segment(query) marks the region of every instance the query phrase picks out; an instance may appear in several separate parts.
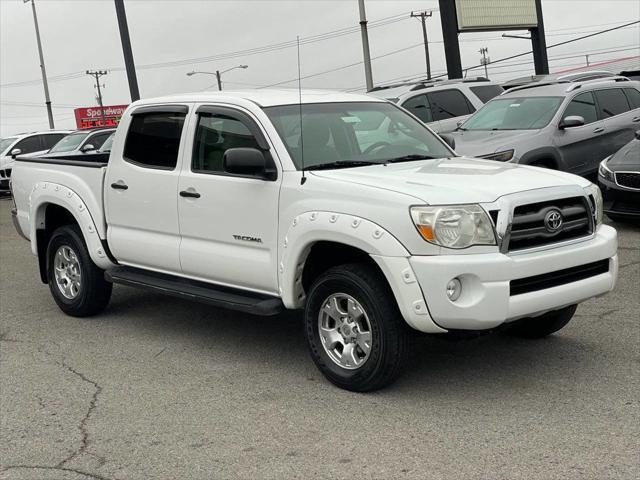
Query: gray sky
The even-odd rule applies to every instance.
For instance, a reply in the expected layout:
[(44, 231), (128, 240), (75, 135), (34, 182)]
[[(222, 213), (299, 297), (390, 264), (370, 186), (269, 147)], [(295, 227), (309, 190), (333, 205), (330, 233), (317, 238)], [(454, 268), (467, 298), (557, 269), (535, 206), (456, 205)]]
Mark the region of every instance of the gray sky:
[[(350, 27), (356, 32), (301, 46), (302, 77), (362, 61), (362, 48), (358, 26), (357, 0), (299, 0), (295, 1), (247, 0), (222, 1), (214, 0), (125, 0), (141, 94), (145, 97), (215, 88), (215, 77), (206, 75), (186, 77), (189, 70), (222, 70), (241, 64), (249, 64), (249, 69), (232, 71), (222, 76), (225, 89), (261, 86), (297, 78), (296, 47), (201, 62), (191, 60), (292, 41), (299, 35), (302, 39)], [(45, 58), (57, 128), (74, 128), (73, 106), (95, 106), (93, 79), (81, 73), (88, 69), (110, 69), (110, 73), (102, 79), (105, 105), (128, 103), (129, 97), (113, 0), (36, 0)], [(47, 128), (47, 124), (31, 8), (20, 0), (0, 0), (0, 135)], [(374, 83), (424, 74), (425, 68), (420, 21), (408, 17), (410, 11), (437, 8), (437, 0), (404, 1), (366, 0), (372, 58), (387, 55), (373, 61)], [(640, 19), (640, 3), (636, 0), (542, 0), (548, 45), (620, 24)], [(551, 71), (583, 64), (584, 58), (557, 58), (592, 52), (591, 62), (640, 55), (640, 29), (636, 26), (549, 50)], [(463, 67), (479, 64), (479, 48), (487, 46), (492, 60), (531, 49), (529, 41), (501, 38), (501, 31), (460, 35)], [(364, 87), (364, 68), (360, 64), (303, 80), (303, 88), (355, 89)], [(445, 63), (439, 14), (428, 20), (433, 72), (443, 72)], [(491, 79), (503, 80), (532, 73), (530, 65), (494, 66), (489, 72)], [(185, 60), (184, 64), (152, 68), (148, 65)], [(532, 61), (527, 56), (510, 63)], [(68, 75), (71, 79), (55, 80), (57, 76)], [(26, 81), (34, 81), (26, 85), (10, 85)], [(296, 82), (283, 85), (295, 88)], [(381, 26), (374, 25), (384, 18)]]

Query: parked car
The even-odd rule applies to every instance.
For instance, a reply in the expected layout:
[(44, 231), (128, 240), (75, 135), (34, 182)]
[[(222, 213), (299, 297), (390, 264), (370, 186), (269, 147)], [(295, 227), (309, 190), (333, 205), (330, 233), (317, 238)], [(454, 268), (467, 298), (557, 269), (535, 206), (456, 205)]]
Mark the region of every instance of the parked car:
[(593, 70), (591, 71), (584, 71), (559, 74), (544, 74), (519, 77), (508, 81), (502, 84), (502, 87), (506, 90), (516, 87), (533, 84), (559, 83), (566, 82), (573, 82), (584, 81), (603, 78), (613, 77), (617, 74), (607, 71), (603, 71)]
[(68, 135), (55, 144), (46, 154), (49, 158), (60, 155), (66, 155), (74, 152), (85, 153), (98, 150), (109, 137), (115, 132), (115, 128), (96, 128), (90, 129), (78, 130)]
[[(299, 95), (296, 91), (260, 90), (181, 95), (137, 101), (128, 108), (118, 126), (108, 162), (73, 162), (61, 159), (18, 159), (13, 175), (14, 223), (38, 257), (40, 277), (63, 312), (80, 317), (97, 314), (108, 305), (113, 283), (140, 287), (258, 315), (274, 315), (286, 309), (304, 309), (305, 334), (313, 360), (324, 375), (338, 386), (357, 391), (374, 390), (391, 382), (402, 371), (409, 327), (423, 332), (478, 331), (507, 326), (514, 335), (543, 338), (567, 325), (579, 303), (610, 291), (615, 286), (618, 264), (616, 230), (602, 223), (602, 203), (599, 188), (583, 178), (560, 172), (460, 157), (418, 119), (392, 103), (365, 95), (309, 91)], [(364, 149), (354, 127), (380, 114), (394, 126)]]
[[(90, 148), (88, 149), (78, 149), (68, 152), (45, 153), (38, 156), (43, 162), (47, 160), (66, 160), (76, 162), (85, 162), (104, 163), (108, 162), (112, 146), (115, 133), (115, 129), (113, 129), (99, 149)], [(24, 159), (33, 158), (35, 157), (19, 157)]]
[(0, 193), (9, 193), (9, 183), (15, 158), (18, 155), (34, 153), (39, 154), (47, 151), (62, 138), (71, 132), (62, 130), (50, 130), (52, 131), (33, 132), (20, 134), (0, 139)]
[(488, 103), (461, 125), (457, 131), (451, 134), (457, 153), (506, 162), (525, 164), (557, 169), (581, 175), (595, 175), (601, 160), (616, 151), (633, 138), (635, 131), (640, 123), (640, 82), (633, 82), (624, 77), (616, 77), (579, 82), (538, 85), (532, 84), (511, 89)]
[(428, 125), (434, 132), (445, 133), (455, 130), (459, 123), (465, 119), (488, 101), (504, 91), (500, 85), (482, 77), (475, 77), (466, 79), (450, 80), (435, 80), (396, 84), (391, 86), (374, 88), (369, 94), (374, 96), (392, 101), (406, 109)]
[(604, 210), (608, 217), (615, 221), (640, 220), (640, 129), (635, 134), (635, 138), (612, 156), (606, 158), (600, 163), (598, 179), (601, 186), (604, 198)]

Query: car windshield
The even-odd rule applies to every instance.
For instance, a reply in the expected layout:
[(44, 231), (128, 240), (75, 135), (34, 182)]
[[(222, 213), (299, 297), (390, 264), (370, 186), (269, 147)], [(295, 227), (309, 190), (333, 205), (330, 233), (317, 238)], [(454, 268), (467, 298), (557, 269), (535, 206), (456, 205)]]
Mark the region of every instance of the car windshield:
[(516, 130), (537, 129), (545, 127), (552, 119), (564, 99), (561, 97), (523, 97), (519, 98), (495, 98), (486, 104), (461, 125), (461, 130)]
[(48, 153), (70, 152), (77, 149), (85, 138), (88, 136), (89, 132), (79, 132), (68, 135), (63, 138), (50, 149)]
[(108, 137), (98, 151), (106, 153), (111, 151), (115, 133), (113, 133)]
[(6, 138), (0, 139), (0, 154), (4, 155), (6, 150), (17, 140), (17, 137), (8, 137)]
[(343, 167), (364, 165), (392, 161), (409, 161), (427, 158), (440, 158), (453, 156), (451, 151), (429, 130), (423, 124), (392, 104), (380, 102), (346, 102), (342, 103), (324, 103), (268, 107), (264, 109), (284, 142), (297, 168), (311, 168), (338, 166)]

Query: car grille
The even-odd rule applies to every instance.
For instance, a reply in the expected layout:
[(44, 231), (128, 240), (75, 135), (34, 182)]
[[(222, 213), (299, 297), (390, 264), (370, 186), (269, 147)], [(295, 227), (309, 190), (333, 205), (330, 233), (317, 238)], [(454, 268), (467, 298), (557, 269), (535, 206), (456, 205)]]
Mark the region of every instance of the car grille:
[(640, 173), (634, 172), (616, 172), (615, 177), (616, 183), (620, 186), (629, 188), (640, 189)]
[[(514, 210), (507, 251), (514, 251), (542, 246), (591, 235), (593, 228), (592, 214), (590, 205), (585, 197), (572, 197), (568, 198), (517, 206)], [(552, 229), (558, 224), (549, 224), (548, 215), (554, 212), (560, 214), (561, 219), (560, 226), (556, 229)]]
[(510, 281), (510, 296), (528, 293), (558, 286), (582, 280), (605, 273), (609, 271), (609, 260), (605, 259), (597, 262), (539, 275)]

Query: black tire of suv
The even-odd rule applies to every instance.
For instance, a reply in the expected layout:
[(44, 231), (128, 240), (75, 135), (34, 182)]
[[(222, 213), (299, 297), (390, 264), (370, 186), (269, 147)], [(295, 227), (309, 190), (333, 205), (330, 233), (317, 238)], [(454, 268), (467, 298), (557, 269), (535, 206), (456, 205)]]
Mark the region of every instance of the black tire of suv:
[[(403, 368), (406, 356), (409, 328), (402, 317), (393, 294), (385, 279), (379, 271), (372, 266), (364, 264), (347, 264), (331, 268), (317, 278), (309, 290), (304, 315), (305, 331), (312, 359), (327, 379), (339, 387), (356, 392), (364, 392), (376, 390), (384, 387), (396, 380)], [(369, 356), (362, 366), (354, 370), (342, 368), (329, 358), (321, 342), (318, 319), (324, 301), (331, 295), (336, 293), (343, 293), (349, 295), (358, 301), (366, 311), (372, 331), (372, 343)]]
[(574, 315), (578, 305), (573, 305), (559, 310), (550, 312), (538, 317), (523, 319), (516, 322), (507, 329), (508, 333), (515, 336), (532, 339), (542, 338), (550, 335), (560, 330), (567, 325)]
[[(94, 315), (102, 311), (108, 305), (112, 291), (112, 284), (104, 279), (104, 271), (95, 265), (91, 259), (81, 232), (77, 225), (68, 225), (56, 229), (50, 238), (47, 250), (47, 275), (49, 288), (54, 299), (61, 310), (68, 315), (76, 317), (85, 317)], [(81, 285), (77, 296), (72, 299), (66, 298), (60, 290), (55, 279), (54, 264), (54, 257), (58, 249), (65, 245), (71, 248), (76, 254), (80, 265)]]

